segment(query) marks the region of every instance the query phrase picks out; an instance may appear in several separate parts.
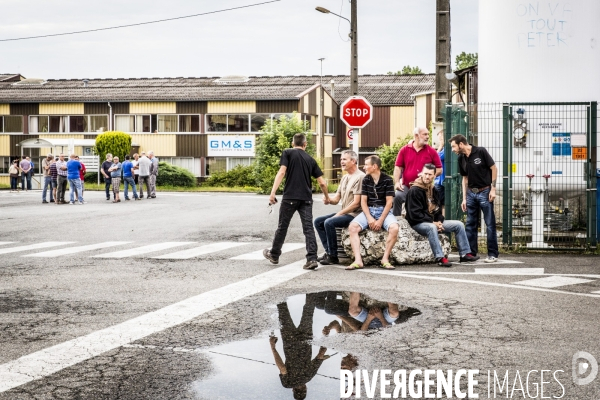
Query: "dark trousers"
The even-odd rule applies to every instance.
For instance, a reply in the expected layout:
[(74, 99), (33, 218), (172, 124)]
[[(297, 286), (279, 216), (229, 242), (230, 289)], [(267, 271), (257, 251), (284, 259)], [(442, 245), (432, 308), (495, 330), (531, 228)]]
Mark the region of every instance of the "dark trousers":
[[(105, 184), (105, 192), (107, 200), (110, 199), (110, 195), (111, 191), (110, 191), (112, 180), (109, 176), (108, 178), (104, 178)], [(113, 197), (114, 199), (114, 195), (113, 193)]]
[(352, 220), (354, 219), (354, 216), (347, 214), (335, 217), (335, 214), (324, 215), (326, 216), (317, 217), (313, 222), (326, 253), (332, 256), (338, 256), (337, 235), (336, 228), (347, 228)]
[(11, 185), (11, 190), (17, 190), (18, 188), (18, 181), (19, 177), (10, 177)]
[(150, 197), (150, 176), (142, 176), (140, 175), (138, 179), (139, 179), (139, 192), (140, 198), (144, 198), (144, 183), (146, 186), (146, 193), (147, 197)]
[(476, 194), (469, 190), (467, 192), (467, 222), (465, 228), (471, 251), (474, 255), (478, 253), (478, 219), (480, 211), (482, 211), (486, 227), (487, 245), (487, 252), (488, 256), (498, 257), (499, 254), (496, 227), (496, 222), (493, 203), (489, 202), (489, 196), (490, 188)]
[(289, 225), (294, 214), (297, 211), (300, 217), (305, 238), (307, 252), (306, 257), (308, 261), (316, 261), (317, 257), (317, 244), (312, 222), (312, 201), (288, 200), (282, 200), (279, 213), (279, 221), (278, 225), (270, 252), (274, 257), (278, 258), (281, 254), (281, 249), (284, 243)]
[(402, 207), (406, 200), (406, 196), (408, 192), (409, 188), (408, 186), (404, 185), (403, 186), (403, 191), (396, 190), (395, 193), (395, 197), (393, 203), (393, 207), (392, 212), (394, 216), (401, 216), (402, 212)]
[(29, 173), (22, 173), (21, 178), (21, 189), (23, 190), (28, 189), (26, 190), (31, 190), (32, 188), (31, 183), (32, 175), (29, 171)]
[(65, 195), (67, 187), (68, 180), (66, 176), (58, 175), (57, 182), (57, 191), (56, 198), (57, 196), (57, 201), (65, 201)]

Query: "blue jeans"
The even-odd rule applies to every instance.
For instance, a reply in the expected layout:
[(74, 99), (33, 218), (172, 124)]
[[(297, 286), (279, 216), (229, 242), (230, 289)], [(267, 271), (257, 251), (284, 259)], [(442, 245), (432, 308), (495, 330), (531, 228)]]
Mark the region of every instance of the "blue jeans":
[[(444, 233), (455, 233), (456, 240), (459, 254), (462, 257), (471, 252), (465, 229), (462, 222), (454, 220), (445, 220), (443, 223)], [(435, 257), (440, 258), (445, 256), (439, 238), (439, 233), (436, 225), (432, 223), (423, 222), (412, 226), (415, 231), (422, 235), (427, 237)]]
[(484, 220), (486, 226), (487, 242), (487, 250), (488, 256), (498, 257), (499, 253), (496, 229), (496, 221), (494, 212), (493, 203), (489, 203), (489, 194), (490, 188), (476, 194), (468, 190), (466, 203), (467, 209), (467, 215), (466, 232), (470, 247), (475, 256), (478, 252), (478, 217), (481, 210), (483, 212)]
[(45, 178), (44, 176), (43, 190), (42, 197), (45, 202), (47, 195), (47, 190), (49, 187), (50, 197), (50, 201), (54, 201), (53, 192), (53, 188), (52, 177), (50, 176), (46, 176)]
[(18, 177), (10, 177), (11, 185), (11, 190), (17, 190), (18, 188)]
[(350, 213), (335, 217), (335, 213), (316, 218), (314, 221), (315, 228), (319, 236), (326, 253), (329, 255), (337, 257), (338, 253), (337, 238), (336, 228), (347, 228), (354, 217)]
[[(106, 199), (109, 200), (110, 198), (110, 191), (112, 180), (110, 176), (108, 178), (104, 178), (105, 183), (105, 187)], [(114, 194), (113, 193), (113, 198), (115, 198)]]
[(318, 247), (312, 223), (312, 211), (313, 201), (297, 200), (282, 200), (279, 212), (279, 220), (277, 228), (270, 252), (277, 259), (282, 253), (282, 249), (290, 222), (296, 211), (299, 214), (301, 221), (306, 244), (306, 257), (308, 261), (316, 261), (317, 257), (317, 251)]
[(77, 179), (69, 179), (70, 195), (70, 202), (74, 202), (74, 191), (77, 190), (78, 198), (79, 202), (83, 202), (82, 192), (81, 181), (78, 177)]
[(138, 196), (136, 189), (136, 185), (134, 181), (134, 177), (128, 176), (123, 178), (124, 180), (124, 193), (125, 199), (129, 199), (128, 196), (128, 189), (130, 185), (132, 186), (133, 194), (134, 198), (137, 200)]
[[(27, 190), (31, 190), (31, 174), (29, 173), (22, 173), (21, 178), (21, 189), (24, 190), (27, 188)], [(27, 183), (26, 185), (24, 184)]]

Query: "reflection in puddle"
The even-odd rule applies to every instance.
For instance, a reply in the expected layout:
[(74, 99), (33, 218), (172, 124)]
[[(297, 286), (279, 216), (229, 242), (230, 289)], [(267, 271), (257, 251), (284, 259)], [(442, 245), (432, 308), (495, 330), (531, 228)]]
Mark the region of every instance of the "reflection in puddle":
[(280, 329), (265, 333), (262, 338), (233, 342), (206, 350), (211, 358), (215, 374), (204, 380), (193, 383), (193, 390), (199, 399), (310, 399), (339, 398), (339, 369), (355, 370), (360, 362), (350, 354), (343, 355), (331, 349), (312, 345), (311, 341), (325, 336), (363, 331), (372, 331), (400, 324), (421, 313), (417, 309), (404, 307), (393, 303), (381, 302), (355, 292), (339, 292), (332, 291), (293, 296), (277, 305), (277, 317)]

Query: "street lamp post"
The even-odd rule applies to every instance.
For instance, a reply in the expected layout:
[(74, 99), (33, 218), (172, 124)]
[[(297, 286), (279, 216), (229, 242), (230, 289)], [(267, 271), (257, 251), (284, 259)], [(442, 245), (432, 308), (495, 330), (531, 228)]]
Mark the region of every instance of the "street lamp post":
[(325, 168), (324, 159), (325, 161), (325, 156), (324, 152), (325, 142), (324, 133), (325, 135), (324, 112), (324, 101), (323, 76), (323, 71), (322, 67), (324, 58), (318, 58), (321, 64), (320, 81), (320, 109), (319, 113), (320, 141), (320, 159), (322, 168)]
[[(346, 20), (350, 23), (350, 28), (351, 30), (349, 36), (351, 40), (351, 60), (350, 83), (350, 95), (354, 96), (358, 95), (358, 57), (357, 34), (357, 0), (351, 0), (351, 21), (340, 15), (334, 13), (323, 7), (316, 7), (317, 11), (327, 14), (332, 14)], [(358, 154), (358, 129), (353, 129), (353, 150)]]

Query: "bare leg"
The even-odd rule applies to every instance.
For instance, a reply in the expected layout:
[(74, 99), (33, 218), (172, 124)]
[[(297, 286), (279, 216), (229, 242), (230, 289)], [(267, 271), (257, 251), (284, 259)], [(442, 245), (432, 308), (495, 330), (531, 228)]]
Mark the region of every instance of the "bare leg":
[(360, 297), (360, 293), (356, 292), (351, 292), (349, 298), (349, 309), (348, 311), (351, 316), (358, 316), (362, 310), (362, 308), (359, 304)]
[(389, 257), (394, 246), (397, 241), (397, 237), (399, 228), (399, 224), (391, 224), (388, 229), (388, 236), (386, 242), (386, 248), (382, 260), (381, 259), (382, 264), (389, 262)]
[(355, 263), (363, 267), (363, 262), (360, 253), (360, 244), (359, 233), (362, 229), (361, 226), (356, 223), (350, 223), (349, 228), (350, 240), (352, 249), (355, 259)]

